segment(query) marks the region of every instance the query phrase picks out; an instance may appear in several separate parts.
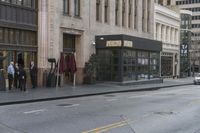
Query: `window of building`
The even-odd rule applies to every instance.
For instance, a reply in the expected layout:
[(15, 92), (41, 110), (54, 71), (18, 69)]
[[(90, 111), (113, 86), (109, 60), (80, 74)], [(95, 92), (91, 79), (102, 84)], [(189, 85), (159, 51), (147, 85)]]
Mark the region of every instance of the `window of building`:
[(171, 0), (167, 0), (167, 5), (171, 5)]
[(78, 17), (80, 17), (80, 0), (74, 0), (74, 15)]
[(12, 44), (14, 43), (14, 31), (15, 30), (11, 29), (9, 31), (9, 43)]
[(32, 0), (23, 0), (23, 5), (27, 7), (32, 7), (32, 6), (31, 3), (32, 5)]
[(108, 23), (108, 15), (109, 17), (108, 12), (109, 14), (108, 10), (109, 4), (108, 5), (108, 0), (105, 0), (104, 13), (104, 19), (105, 23)]
[(129, 0), (129, 6), (128, 19), (128, 27), (130, 28), (131, 27), (132, 19), (132, 0)]
[(96, 21), (100, 21), (100, 0), (96, 0)]
[(3, 28), (0, 28), (0, 43), (4, 42), (3, 41)]
[(125, 21), (126, 19), (125, 16), (126, 18), (125, 11), (126, 6), (125, 8), (126, 5), (125, 0), (123, 0), (122, 3), (122, 26), (125, 26)]
[(148, 24), (150, 24), (150, 16), (151, 10), (150, 12), (151, 8), (151, 1), (147, 0), (147, 32), (150, 32), (150, 28), (152, 26)]
[(9, 36), (8, 29), (6, 27), (4, 30), (4, 41), (5, 43), (9, 43)]
[(64, 51), (74, 51), (75, 49), (75, 35), (63, 34), (63, 47)]
[(118, 23), (118, 19), (119, 5), (119, 0), (115, 0), (115, 25), (116, 25), (120, 24)]
[(69, 0), (63, 0), (63, 6), (64, 10), (63, 8), (64, 14), (70, 15), (69, 14), (70, 9), (69, 6)]
[(145, 31), (145, 3), (146, 5), (145, 1), (146, 0), (142, 0), (142, 31)]

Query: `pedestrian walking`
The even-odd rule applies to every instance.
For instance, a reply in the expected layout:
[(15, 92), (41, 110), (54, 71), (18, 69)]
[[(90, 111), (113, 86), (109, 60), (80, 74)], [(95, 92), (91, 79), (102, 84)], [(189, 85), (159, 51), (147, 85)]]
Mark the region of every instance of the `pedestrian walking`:
[(17, 63), (16, 62), (14, 69), (15, 70), (14, 77), (14, 86), (17, 90), (20, 86), (19, 83), (19, 67)]
[(12, 88), (13, 82), (15, 70), (14, 72), (14, 65), (13, 67), (14, 63), (15, 62), (11, 61), (9, 66), (8, 67), (7, 71), (8, 75), (9, 89), (10, 91)]
[(32, 88), (35, 88), (36, 86), (37, 70), (37, 69), (33, 61), (31, 61), (30, 70), (30, 74), (32, 86)]
[(19, 75), (20, 89), (22, 91), (26, 91), (26, 72), (22, 66), (20, 66), (19, 71)]

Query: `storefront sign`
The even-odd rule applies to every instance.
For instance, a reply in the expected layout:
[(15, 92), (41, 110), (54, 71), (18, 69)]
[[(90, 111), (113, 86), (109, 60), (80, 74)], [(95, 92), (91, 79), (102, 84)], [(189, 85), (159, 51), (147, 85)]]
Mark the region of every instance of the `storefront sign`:
[(107, 41), (106, 44), (107, 47), (121, 47), (122, 45), (122, 44), (121, 40), (117, 40), (113, 41)]
[(131, 47), (132, 49), (133, 45), (133, 42), (131, 41), (124, 41), (124, 47)]

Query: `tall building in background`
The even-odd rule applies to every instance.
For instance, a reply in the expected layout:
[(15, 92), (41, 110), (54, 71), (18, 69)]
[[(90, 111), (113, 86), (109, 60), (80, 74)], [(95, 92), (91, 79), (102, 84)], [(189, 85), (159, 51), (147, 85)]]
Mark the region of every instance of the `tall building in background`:
[(161, 62), (161, 76), (165, 78), (172, 77), (174, 76), (175, 77), (180, 75), (180, 38), (179, 40), (180, 32), (180, 16), (179, 12), (177, 12), (166, 6), (169, 5), (170, 5), (170, 1), (165, 0), (162, 1), (158, 0), (160, 1), (155, 1), (155, 9), (154, 14), (155, 12), (154, 19), (154, 36), (155, 40), (157, 40), (162, 41), (162, 45)]
[[(181, 21), (180, 42), (180, 77), (186, 77), (191, 76), (191, 63), (194, 62), (193, 58), (195, 59), (194, 55), (191, 55), (191, 46), (192, 42), (191, 40), (192, 30), (191, 32), (192, 26), (192, 12), (187, 10), (180, 10)], [(194, 68), (193, 69), (194, 71)]]
[(173, 1), (172, 6), (176, 6), (182, 10), (188, 10), (192, 12), (192, 30), (191, 28), (192, 36), (192, 40), (190, 53), (191, 57), (191, 64), (196, 67), (193, 68), (197, 71), (200, 70), (199, 68), (200, 66), (200, 1), (198, 0), (174, 0), (174, 3)]

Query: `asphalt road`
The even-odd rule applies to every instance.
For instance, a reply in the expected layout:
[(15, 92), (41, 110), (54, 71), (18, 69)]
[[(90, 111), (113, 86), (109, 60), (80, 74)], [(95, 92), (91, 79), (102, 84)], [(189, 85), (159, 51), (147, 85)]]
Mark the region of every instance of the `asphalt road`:
[(114, 94), (71, 99), (52, 101), (37, 103), (4, 106), (0, 107), (0, 133), (200, 133), (200, 86), (191, 85), (191, 86), (168, 88), (155, 91)]

